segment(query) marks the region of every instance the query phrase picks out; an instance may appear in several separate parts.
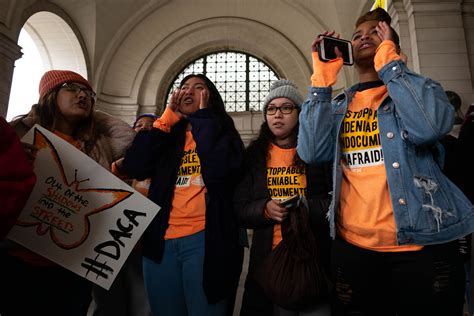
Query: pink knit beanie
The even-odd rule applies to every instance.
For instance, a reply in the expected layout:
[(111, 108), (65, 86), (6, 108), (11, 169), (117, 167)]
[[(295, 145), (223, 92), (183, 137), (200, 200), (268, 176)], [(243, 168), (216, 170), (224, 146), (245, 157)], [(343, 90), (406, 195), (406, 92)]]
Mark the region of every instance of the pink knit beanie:
[(46, 72), (42, 77), (39, 84), (39, 91), (40, 99), (42, 98), (57, 87), (67, 82), (72, 82), (79, 83), (84, 85), (90, 89), (93, 90), (88, 81), (79, 74), (72, 71), (66, 70), (51, 70)]

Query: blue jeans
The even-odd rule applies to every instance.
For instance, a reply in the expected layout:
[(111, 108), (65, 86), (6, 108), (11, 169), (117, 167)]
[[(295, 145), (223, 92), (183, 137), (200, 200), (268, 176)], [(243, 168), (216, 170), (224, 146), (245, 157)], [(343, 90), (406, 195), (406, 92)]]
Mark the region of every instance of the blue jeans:
[(153, 315), (167, 315), (174, 316), (187, 315), (192, 316), (211, 315), (225, 315), (226, 307), (226, 300), (221, 301), (216, 304), (209, 304), (203, 289), (203, 268), (204, 258), (205, 236), (204, 231), (185, 237), (167, 240), (165, 242), (164, 253), (161, 263), (157, 263), (145, 257), (143, 259), (143, 266), (145, 285)]

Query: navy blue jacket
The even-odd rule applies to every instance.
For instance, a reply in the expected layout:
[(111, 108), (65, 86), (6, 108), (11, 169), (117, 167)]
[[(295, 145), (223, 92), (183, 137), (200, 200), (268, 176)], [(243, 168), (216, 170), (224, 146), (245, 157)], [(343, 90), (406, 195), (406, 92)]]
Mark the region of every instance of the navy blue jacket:
[[(203, 272), (203, 286), (209, 303), (214, 303), (229, 296), (237, 287), (242, 266), (243, 249), (239, 244), (239, 234), (237, 217), (233, 209), (232, 198), (243, 158), (243, 145), (240, 137), (225, 130), (211, 110), (208, 108), (197, 111), (188, 117), (196, 144), (196, 148), (201, 164), (201, 171), (206, 188), (205, 253)], [(170, 134), (154, 128), (150, 132), (139, 132), (131, 146), (127, 151), (123, 163), (123, 169), (130, 177), (139, 180), (152, 179), (147, 197), (162, 208), (145, 232), (143, 238), (143, 255), (156, 262), (161, 262), (164, 248), (164, 237), (168, 224), (178, 171), (184, 148), (186, 126), (188, 121), (182, 120), (171, 128)]]

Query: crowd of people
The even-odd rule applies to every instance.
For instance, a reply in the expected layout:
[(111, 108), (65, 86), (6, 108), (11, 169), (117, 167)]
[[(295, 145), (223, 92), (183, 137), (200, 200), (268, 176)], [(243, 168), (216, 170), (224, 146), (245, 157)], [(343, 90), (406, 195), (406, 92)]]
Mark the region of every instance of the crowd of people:
[[(275, 80), (262, 104), (263, 121), (257, 137), (245, 148), (216, 86), (204, 74), (187, 75), (171, 95), (163, 114), (140, 114), (132, 126), (95, 108), (96, 95), (89, 81), (72, 70), (47, 70), (39, 84), (39, 100), (28, 113), (8, 123), (1, 118), (0, 171), (0, 315), (152, 315), (232, 315), (244, 257), (244, 247), (250, 246), (250, 258), (240, 315), (318, 316), (341, 315), (462, 315), (466, 299), (466, 278), (470, 279), (468, 256), (460, 250), (461, 241), (469, 241), (474, 228), (474, 216), (469, 148), (472, 144), (473, 114), (466, 115), (458, 138), (451, 139), (448, 147), (445, 137), (453, 127), (453, 110), (440, 83), (409, 70), (388, 13), (379, 8), (362, 15), (357, 21), (351, 41), (358, 83), (333, 98), (332, 88), (343, 65), (340, 51), (335, 49), (336, 58), (325, 62), (320, 59), (318, 48), (324, 36), (340, 38), (335, 31), (324, 31), (315, 38), (311, 46), (313, 72), (306, 102), (292, 81)], [(34, 124), (38, 124), (64, 140), (128, 183), (161, 208), (126, 261), (110, 290), (105, 290), (49, 260), (5, 238), (25, 204), (35, 184), (34, 162), (37, 148), (19, 140)], [(247, 229), (252, 231), (252, 241), (247, 240)]]

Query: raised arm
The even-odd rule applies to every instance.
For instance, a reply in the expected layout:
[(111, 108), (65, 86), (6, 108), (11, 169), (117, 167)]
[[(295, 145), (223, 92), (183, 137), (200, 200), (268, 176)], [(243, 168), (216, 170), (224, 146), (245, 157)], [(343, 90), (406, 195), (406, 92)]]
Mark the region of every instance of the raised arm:
[(131, 146), (127, 151), (119, 171), (123, 174), (127, 174), (131, 179), (143, 180), (152, 177), (158, 160), (162, 154), (163, 155), (176, 147), (176, 142), (173, 142), (177, 137), (176, 133), (179, 133), (180, 128), (172, 130), (172, 127), (178, 124), (185, 124), (186, 122), (180, 120), (184, 117), (177, 108), (183, 94), (177, 90), (173, 94), (167, 107), (163, 115), (154, 122), (153, 127), (150, 131), (143, 131), (138, 133)]
[(313, 64), (313, 73), (311, 77), (311, 81), (312, 85), (309, 89), (307, 100), (302, 106), (302, 110), (299, 117), (299, 129), (297, 151), (302, 160), (308, 163), (315, 163), (331, 161), (333, 160), (336, 136), (333, 130), (333, 108), (331, 102), (332, 85), (336, 82), (337, 75), (341, 68), (343, 63), (340, 53), (336, 50), (337, 58), (328, 62), (323, 62), (319, 60), (317, 46), (322, 40), (321, 36), (339, 36), (333, 32), (324, 32), (317, 37), (313, 42), (311, 47)]

